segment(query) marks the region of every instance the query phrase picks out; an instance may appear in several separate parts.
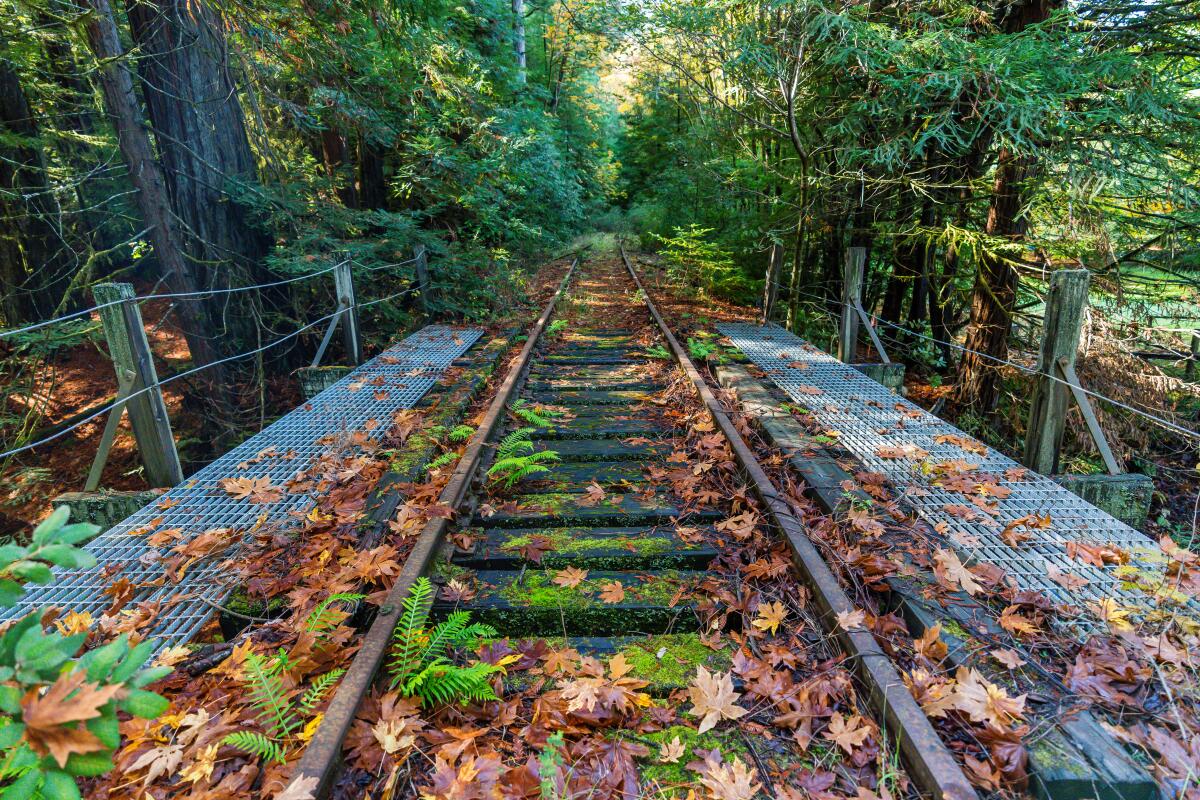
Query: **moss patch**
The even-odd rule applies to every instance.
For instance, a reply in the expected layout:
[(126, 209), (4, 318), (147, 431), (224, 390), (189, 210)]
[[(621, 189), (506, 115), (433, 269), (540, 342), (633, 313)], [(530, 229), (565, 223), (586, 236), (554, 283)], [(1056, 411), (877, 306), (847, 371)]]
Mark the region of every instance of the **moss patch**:
[(695, 633), (683, 633), (647, 637), (620, 651), (632, 667), (631, 675), (655, 685), (677, 687), (688, 685), (695, 674), (697, 666), (704, 666), (711, 671), (716, 670), (724, 671), (730, 668), (732, 654), (728, 648), (715, 651), (701, 643), (699, 635)]
[(566, 610), (574, 608), (589, 608), (606, 605), (598, 598), (605, 584), (619, 579), (625, 589), (625, 603), (666, 606), (676, 594), (683, 583), (679, 572), (665, 571), (640, 581), (636, 576), (600, 574), (582, 581), (576, 587), (564, 587), (553, 583), (554, 573), (547, 571), (531, 571), (526, 573), (520, 582), (515, 581), (503, 587), (498, 594), (513, 605), (526, 606), (537, 608), (560, 608)]
[(537, 538), (546, 539), (550, 545), (547, 549), (562, 555), (584, 554), (600, 550), (622, 550), (643, 555), (665, 554), (673, 550), (675, 545), (671, 538), (663, 536), (586, 536), (587, 528), (552, 528), (529, 534), (507, 538), (501, 549), (516, 552), (527, 546)]
[[(651, 749), (651, 754), (642, 761), (641, 778), (643, 789), (650, 797), (681, 797), (686, 795), (689, 788), (694, 789), (697, 783), (697, 775), (686, 767), (687, 763), (698, 759), (697, 749), (709, 750), (717, 747), (726, 761), (736, 756), (749, 764), (753, 763), (746, 747), (736, 729), (714, 729), (700, 736), (694, 728), (683, 725), (675, 725), (658, 732), (646, 734), (640, 740)], [(677, 737), (684, 748), (684, 755), (674, 763), (659, 763), (658, 756), (664, 744), (672, 742)]]

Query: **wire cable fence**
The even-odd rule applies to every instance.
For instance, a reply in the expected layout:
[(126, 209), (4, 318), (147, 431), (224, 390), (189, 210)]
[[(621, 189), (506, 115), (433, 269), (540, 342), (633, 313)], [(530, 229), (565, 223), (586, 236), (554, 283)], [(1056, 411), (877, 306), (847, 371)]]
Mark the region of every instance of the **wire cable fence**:
[[(348, 306), (339, 299), (337, 308), (332, 312), (258, 347), (206, 363), (166, 377), (130, 392), (96, 409), (66, 426), (34, 441), (0, 452), (0, 462), (58, 439), (110, 412), (121, 409), (132, 400), (147, 393), (161, 390), (166, 385), (217, 366), (247, 358), (268, 351), (321, 325), (358, 310), (376, 306), (419, 291), (420, 287), (410, 286), (386, 296)], [(87, 309), (29, 325), (24, 328), (0, 332), (0, 338), (12, 336), (85, 316), (100, 310), (129, 303), (157, 299), (178, 299), (267, 289), (299, 282), (330, 273), (349, 265), (362, 264), (351, 259), (344, 259), (330, 267), (300, 276), (241, 287), (136, 296), (99, 304)], [(416, 262), (420, 255), (408, 260), (373, 266), (366, 271), (375, 271), (403, 266)]]
[[(972, 349), (960, 344), (915, 331), (872, 314), (873, 324), (881, 324), (898, 331), (909, 334), (932, 343), (946, 346), (966, 354), (972, 354), (1001, 366), (1009, 366), (1026, 374), (1046, 377), (1065, 387), (1078, 389), (1089, 396), (1144, 418), (1174, 433), (1196, 441), (1200, 441), (1200, 432), (1180, 425), (1136, 407), (1081, 386), (1077, 386), (1051, 373), (1045, 373), (1023, 364)], [(829, 305), (842, 306), (843, 302), (800, 290), (795, 291), (801, 296), (811, 298), (821, 311), (837, 322), (837, 316), (824, 307)], [(782, 283), (776, 282), (777, 286), (782, 287)], [(893, 341), (899, 341), (891, 337)]]

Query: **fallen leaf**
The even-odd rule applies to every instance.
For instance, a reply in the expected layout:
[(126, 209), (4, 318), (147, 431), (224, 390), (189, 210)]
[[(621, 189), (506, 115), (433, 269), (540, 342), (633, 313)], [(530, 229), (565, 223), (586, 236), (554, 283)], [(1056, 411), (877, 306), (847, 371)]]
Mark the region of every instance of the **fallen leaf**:
[(1026, 663), (1014, 650), (1002, 648), (997, 648), (990, 651), (990, 655), (1010, 670), (1018, 668)]
[(555, 584), (564, 588), (577, 588), (587, 576), (589, 570), (582, 570), (575, 567), (568, 567), (556, 573), (552, 581)]
[(859, 608), (855, 610), (846, 612), (839, 612), (836, 616), (839, 627), (847, 631), (855, 629), (859, 629), (863, 628), (865, 620), (865, 612)]
[(679, 759), (685, 755), (686, 749), (677, 735), (669, 742), (663, 742), (658, 759), (660, 763), (676, 763)]
[(618, 581), (611, 581), (601, 585), (600, 599), (605, 603), (610, 604), (614, 604), (622, 602), (625, 598), (625, 590), (623, 585)]
[(940, 547), (935, 553), (935, 574), (972, 595), (982, 591), (983, 587), (975, 580), (975, 576), (964, 566), (955, 552)]
[(780, 601), (760, 605), (756, 618), (752, 622), (753, 626), (761, 630), (768, 631), (774, 636), (780, 625), (787, 617), (787, 609)]
[(857, 715), (846, 718), (840, 713), (835, 713), (830, 720), (829, 728), (824, 732), (823, 736), (843, 749), (848, 755), (852, 755), (855, 748), (862, 745), (872, 732), (871, 726), (867, 725), (861, 716)]
[(70, 755), (104, 751), (105, 747), (87, 728), (73, 724), (100, 717), (103, 706), (125, 691), (122, 685), (103, 686), (86, 681), (86, 671), (76, 670), (61, 675), (43, 694), (36, 688), (29, 690), (21, 700), (22, 720), (25, 726), (24, 738), (36, 753), (53, 757), (60, 767), (64, 768)]
[(698, 666), (695, 678), (687, 690), (693, 706), (689, 713), (702, 719), (697, 732), (702, 734), (713, 728), (722, 719), (735, 720), (749, 712), (735, 703), (741, 695), (734, 690), (729, 672), (711, 673), (702, 666)]
[(298, 776), (284, 789), (275, 795), (273, 800), (314, 800), (314, 795), (319, 779), (315, 776)]
[(270, 478), (265, 476), (256, 478), (242, 477), (222, 479), (218, 483), (227, 493), (236, 499), (246, 499), (256, 504), (277, 502), (283, 497), (283, 488), (272, 485)]

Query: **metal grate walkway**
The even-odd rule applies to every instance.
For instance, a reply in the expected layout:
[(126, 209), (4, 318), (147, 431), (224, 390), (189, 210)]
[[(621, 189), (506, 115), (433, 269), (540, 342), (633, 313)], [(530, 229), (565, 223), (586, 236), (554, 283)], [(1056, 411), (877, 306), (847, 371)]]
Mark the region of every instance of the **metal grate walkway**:
[[(413, 407), (436, 382), (441, 374), (482, 336), (482, 330), (433, 325), (423, 328), (356, 369), (305, 404), (286, 415), (92, 541), (85, 548), (97, 557), (98, 566), (83, 572), (59, 572), (50, 586), (30, 586), (18, 606), (0, 612), (0, 622), (23, 616), (34, 607), (58, 606), (66, 611), (87, 612), (97, 618), (113, 604), (108, 588), (122, 578), (138, 587), (129, 605), (145, 601), (164, 603), (149, 635), (160, 640), (158, 647), (186, 641), (196, 634), (233, 587), (224, 582), (223, 561), (234, 555), (252, 530), (293, 524), (318, 502), (310, 495), (284, 493), (277, 502), (257, 503), (232, 497), (218, 482), (230, 478), (268, 478), (273, 486), (280, 487), (329, 449), (325, 437), (334, 434), (386, 428), (395, 412)], [(189, 568), (178, 583), (166, 579), (162, 558), (205, 532), (229, 529), (228, 544)], [(167, 542), (156, 547), (149, 542), (156, 533)]]
[[(947, 537), (965, 563), (988, 562), (1004, 569), (1021, 588), (1039, 591), (1057, 601), (1081, 606), (1110, 597), (1122, 606), (1157, 609), (1171, 590), (1164, 575), (1167, 559), (1155, 542), (1057, 484), (974, 440), (955, 427), (894, 394), (880, 384), (779, 327), (726, 322), (716, 327), (795, 402), (810, 410), (821, 424), (837, 432), (837, 441), (869, 470), (886, 476), (920, 517)], [(995, 477), (1000, 488), (1012, 491), (1007, 497), (990, 497), (991, 514), (982, 511), (964, 494), (939, 486), (936, 466), (954, 461), (969, 462), (973, 472)], [(1113, 566), (1097, 567), (1067, 556), (1067, 542), (1113, 546), (1127, 552), (1132, 560), (1118, 571)], [(1012, 548), (1000, 537), (1006, 524), (1029, 515), (1050, 515), (1050, 524), (1043, 528), (1017, 528), (1029, 538)], [(879, 454), (895, 448), (910, 448), (905, 457), (885, 458)], [(1004, 478), (1007, 469), (1025, 472), (1019, 481)]]

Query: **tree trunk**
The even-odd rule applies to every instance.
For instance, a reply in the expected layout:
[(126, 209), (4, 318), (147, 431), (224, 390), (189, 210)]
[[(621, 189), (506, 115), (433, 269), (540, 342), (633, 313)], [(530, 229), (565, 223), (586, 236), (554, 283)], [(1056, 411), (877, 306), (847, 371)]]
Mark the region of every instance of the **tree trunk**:
[(71, 251), (64, 240), (61, 215), (50, 189), (36, 121), (13, 65), (6, 60), (0, 60), (0, 129), (12, 143), (0, 147), (0, 297), (0, 309), (7, 325), (52, 316), (70, 282), (73, 260)]
[(347, 157), (347, 147), (345, 138), (339, 131), (331, 127), (326, 127), (321, 133), (322, 155), (326, 173), (343, 204), (349, 208), (359, 208), (358, 194), (352, 180), (348, 180), (344, 174)]
[[(965, 351), (958, 367), (954, 400), (960, 408), (986, 413), (993, 409), (998, 398), (1000, 361), (1008, 357), (1007, 343), (1015, 304), (1018, 275), (1003, 254), (986, 253), (981, 259), (972, 294), (971, 319), (966, 338)], [(1016, 242), (1024, 237), (1028, 223), (1021, 214), (1024, 203), (1024, 185), (1034, 165), (1032, 157), (1000, 149), (985, 230), (987, 234)], [(1030, 0), (1024, 3), (1003, 6), (997, 25), (1008, 34), (1019, 33), (1030, 25), (1046, 21), (1053, 9), (1061, 5), (1061, 0)]]
[[(106, 109), (116, 132), (119, 147), (129, 172), (130, 180), (136, 190), (136, 201), (148, 230), (147, 235), (166, 282), (172, 292), (194, 292), (199, 288), (190, 263), (184, 256), (181, 233), (171, 212), (166, 179), (155, 157), (134, 91), (132, 76), (125, 63), (126, 55), (121, 45), (109, 0), (75, 0), (85, 13), (82, 18), (89, 46), (95, 58), (97, 73)], [(209, 336), (217, 329), (210, 322), (198, 298), (186, 298), (179, 301), (181, 327), (196, 365), (208, 364), (216, 360), (217, 354)], [(227, 393), (222, 367), (214, 366), (199, 373), (210, 391), (219, 399)]]
[(363, 209), (385, 209), (387, 205), (387, 190), (384, 169), (384, 155), (381, 149), (370, 142), (364, 137), (360, 137), (358, 149), (359, 157), (358, 196)]
[(172, 209), (182, 222), (181, 234), (186, 253), (197, 263), (196, 277), (205, 288), (231, 284), (230, 262), (245, 264), (244, 274), (257, 275), (268, 243), (264, 235), (250, 226), (245, 211), (232, 202), (228, 190), (230, 181), (255, 182), (255, 163), (245, 128), (242, 111), (228, 62), (228, 52), (219, 16), (203, 0), (126, 0), (131, 35), (140, 52), (138, 63), (148, 114), (155, 134)]
[(517, 69), (517, 83), (523, 87), (527, 81), (527, 68), (524, 11), (524, 0), (512, 0), (513, 22), (513, 43)]
[[(1018, 278), (1017, 274), (1004, 254), (988, 252), (981, 259), (972, 295), (971, 321), (967, 334), (964, 354), (959, 364), (955, 400), (960, 407), (986, 413), (993, 409), (998, 398), (1001, 361), (1007, 359), (1008, 351), (1007, 343), (1012, 321)], [(1006, 150), (1000, 151), (985, 233), (1017, 242), (1023, 237), (1027, 222), (1022, 215), (1022, 186), (1031, 166), (1030, 158), (1016, 156)]]

